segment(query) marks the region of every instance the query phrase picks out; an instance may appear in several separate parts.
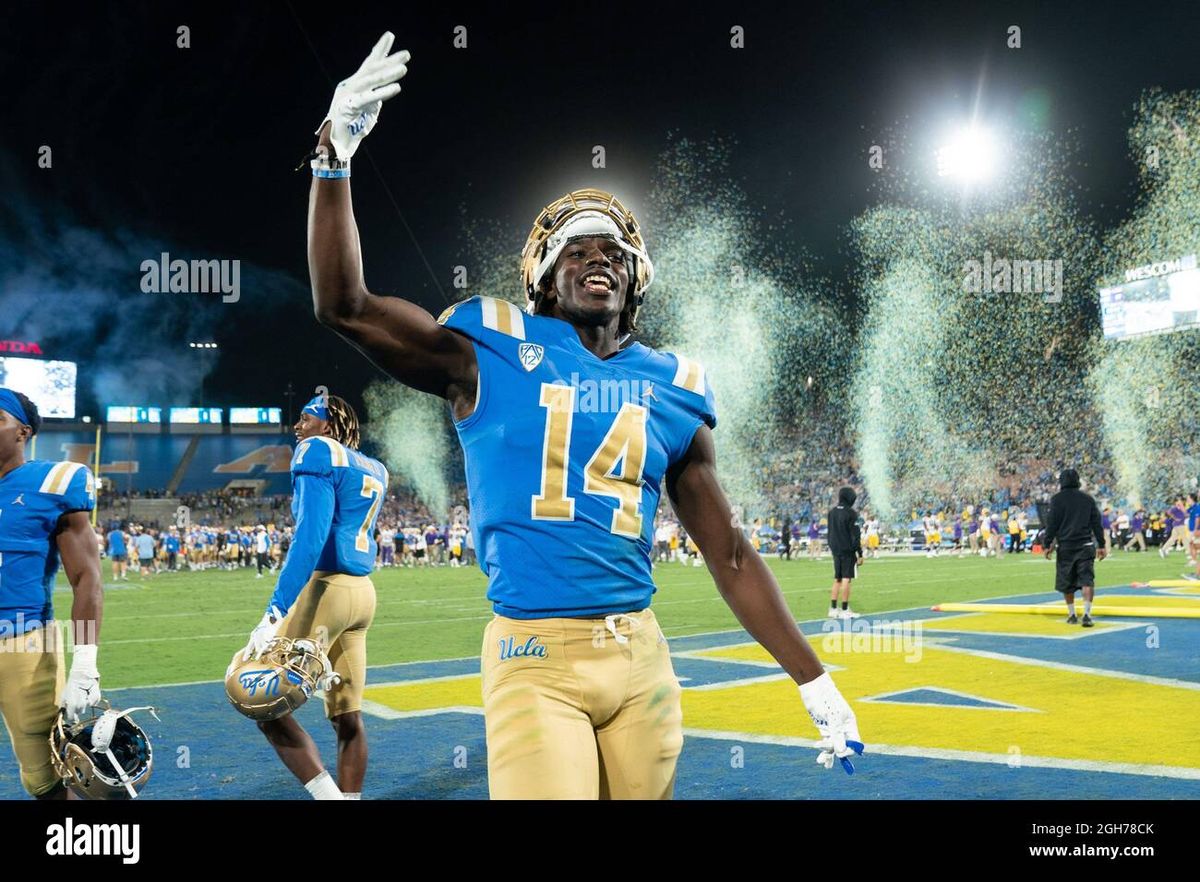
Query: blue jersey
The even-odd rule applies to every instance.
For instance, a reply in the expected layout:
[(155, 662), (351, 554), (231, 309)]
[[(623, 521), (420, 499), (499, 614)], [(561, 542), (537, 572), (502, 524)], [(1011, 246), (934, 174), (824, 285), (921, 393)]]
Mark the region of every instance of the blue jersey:
[(112, 531), (108, 534), (109, 554), (115, 556), (123, 556), (127, 554), (124, 533), (118, 529)]
[(38, 461), (28, 461), (0, 479), (0, 637), (23, 632), (53, 618), (52, 595), (59, 559), (55, 537), (61, 517), (74, 511), (91, 511), (95, 504), (95, 482), (90, 468), (79, 463)]
[(362, 576), (372, 572), (376, 554), (374, 527), (387, 490), (388, 473), (381, 463), (326, 436), (316, 436), (305, 439), (297, 446), (292, 459), (294, 538), (270, 604), (286, 613), (315, 570)]
[(653, 525), (666, 469), (685, 456), (699, 427), (716, 425), (714, 399), (700, 363), (635, 343), (602, 360), (585, 348), (572, 324), (552, 317), (527, 315), (507, 301), (477, 296), (450, 307), (438, 321), (471, 339), (480, 369), (474, 413), (455, 424), (464, 452), (474, 540), (495, 612), (515, 618), (601, 615), (645, 609), (654, 591), (650, 559)]

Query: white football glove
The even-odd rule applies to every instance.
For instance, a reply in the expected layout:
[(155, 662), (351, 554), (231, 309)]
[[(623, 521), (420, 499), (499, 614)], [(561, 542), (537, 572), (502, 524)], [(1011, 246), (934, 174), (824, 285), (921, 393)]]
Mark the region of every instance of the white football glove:
[(282, 623), (284, 615), (278, 608), (271, 606), (260, 622), (252, 631), (247, 645), (242, 653), (242, 660), (246, 661), (259, 658), (267, 646), (276, 635)]
[(318, 135), (326, 122), (332, 122), (330, 135), (338, 160), (350, 160), (362, 139), (371, 131), (378, 119), (384, 101), (393, 97), (401, 91), (398, 80), (406, 75), (410, 52), (403, 50), (388, 56), (395, 36), (390, 32), (385, 32), (358, 70), (351, 76), (338, 84), (329, 110), (316, 131)]
[(94, 644), (81, 644), (75, 646), (71, 668), (63, 695), (63, 705), (69, 722), (74, 723), (92, 707), (100, 702), (99, 674), (96, 663), (98, 647)]
[(816, 762), (828, 769), (833, 767), (835, 759), (840, 761), (847, 774), (853, 774), (854, 768), (848, 757), (855, 754), (862, 755), (864, 747), (858, 731), (856, 717), (827, 672), (819, 677), (799, 687), (802, 699), (821, 736), (816, 746), (820, 749)]

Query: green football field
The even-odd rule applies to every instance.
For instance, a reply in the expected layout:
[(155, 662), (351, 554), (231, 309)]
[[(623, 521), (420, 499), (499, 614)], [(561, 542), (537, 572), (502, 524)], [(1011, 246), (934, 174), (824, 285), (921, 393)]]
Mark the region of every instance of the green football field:
[[(200, 682), (220, 679), (234, 651), (244, 645), (250, 630), (259, 620), (274, 583), (274, 575), (256, 580), (254, 570), (164, 573), (144, 579), (132, 574), (128, 582), (112, 583), (109, 563), (103, 562), (106, 591), (100, 663), (105, 688)], [(369, 637), (369, 662), (372, 667), (402, 662), (470, 657), (479, 655), (482, 631), (491, 613), (485, 597), (485, 578), (476, 567), (378, 570), (373, 577), (378, 593), (378, 609)], [(851, 607), (868, 614), (924, 607), (939, 603), (1050, 591), (1053, 586), (1053, 563), (1023, 553), (997, 559), (909, 556), (890, 556), (866, 561), (855, 584)], [(707, 569), (674, 563), (657, 566), (654, 575), (659, 588), (652, 605), (668, 638), (736, 628), (736, 620), (718, 595)], [(812, 620), (826, 614), (832, 570), (830, 559), (785, 562), (769, 559), (796, 620)], [(1095, 566), (1100, 587), (1159, 578), (1177, 578), (1186, 566), (1178, 552), (1165, 561), (1156, 554), (1120, 554)], [(70, 613), (69, 591), (61, 575), (54, 606), (59, 617)]]

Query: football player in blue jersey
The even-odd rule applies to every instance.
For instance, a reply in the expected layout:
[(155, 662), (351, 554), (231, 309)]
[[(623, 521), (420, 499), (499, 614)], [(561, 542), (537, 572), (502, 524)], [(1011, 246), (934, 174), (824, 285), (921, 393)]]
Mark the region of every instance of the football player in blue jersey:
[[(65, 708), (68, 721), (75, 722), (100, 700), (97, 644), (103, 602), (99, 550), (88, 514), (95, 506), (95, 483), (91, 471), (82, 463), (25, 460), (25, 445), (39, 431), (41, 420), (36, 406), (23, 394), (0, 386), (0, 711), (20, 768), (21, 783), (28, 793), (40, 799), (66, 799), (69, 795), (52, 765), (49, 736), (60, 708)], [(62, 636), (54, 625), (52, 595), (60, 558), (74, 594), (71, 614), (74, 646), (71, 669), (64, 688)]]
[(337, 781), (326, 772), (313, 739), (291, 715), (257, 723), (283, 762), (315, 799), (360, 799), (369, 754), (361, 710), (366, 671), (366, 637), (377, 603), (371, 578), (376, 552), (373, 529), (387, 491), (388, 475), (383, 465), (358, 451), (360, 436), (357, 417), (351, 406), (337, 396), (321, 394), (305, 405), (295, 426), (298, 443), (291, 464), (295, 536), (263, 618), (253, 631), (241, 657), (244, 661), (261, 655), (275, 636), (316, 639), (328, 657), (334, 676), (325, 683), (325, 712), (337, 735)]
[(748, 543), (717, 480), (712, 431), (717, 423), (713, 394), (699, 361), (656, 351), (633, 340), (638, 310), (654, 274), (637, 220), (613, 195), (596, 190), (578, 190), (549, 205), (537, 219), (522, 255), (526, 311), (506, 300), (475, 296), (446, 310), (437, 322), (417, 304), (367, 291), (350, 194), (350, 159), (407, 70), (408, 52), (389, 54), (394, 37), (387, 33), (353, 76), (339, 83), (312, 159), (308, 252), (316, 316), (400, 382), (447, 399), (464, 454), (475, 544), (496, 615), (484, 631), (482, 673), (490, 791), (495, 798), (666, 798), (671, 796), (682, 739), (680, 688), (663, 635), (651, 611), (651, 547), (654, 516), (664, 487), (687, 534), (697, 544), (722, 596), (747, 630), (794, 679), (820, 734), (818, 762), (829, 768), (862, 749), (854, 714), (799, 630), (769, 569)]

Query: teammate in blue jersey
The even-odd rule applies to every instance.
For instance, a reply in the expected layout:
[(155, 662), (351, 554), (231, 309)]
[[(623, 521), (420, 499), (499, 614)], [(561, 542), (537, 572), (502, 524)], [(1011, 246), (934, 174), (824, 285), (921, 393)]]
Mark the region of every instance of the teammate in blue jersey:
[(116, 526), (108, 534), (107, 539), (109, 556), (112, 562), (113, 581), (128, 581), (127, 570), (128, 551), (125, 534), (121, 526)]
[[(36, 406), (24, 395), (0, 386), (0, 711), (20, 768), (21, 783), (29, 794), (42, 799), (66, 799), (69, 794), (52, 766), (49, 737), (60, 707), (65, 707), (69, 722), (74, 722), (100, 700), (97, 646), (103, 600), (98, 545), (88, 517), (95, 504), (95, 480), (87, 466), (72, 462), (25, 461), (25, 444), (37, 434), (41, 421)], [(74, 648), (70, 674), (63, 688), (63, 637), (54, 624), (52, 595), (61, 557), (74, 597), (71, 613)]]
[(382, 464), (358, 451), (360, 440), (357, 415), (342, 398), (322, 394), (306, 404), (294, 428), (298, 442), (291, 464), (295, 537), (262, 620), (252, 633), (242, 659), (259, 656), (275, 636), (318, 639), (327, 654), (337, 680), (325, 690), (325, 712), (337, 735), (338, 751), (336, 783), (326, 771), (314, 741), (291, 715), (257, 724), (282, 760), (315, 799), (360, 798), (369, 755), (361, 711), (366, 672), (366, 637), (376, 606), (375, 590), (370, 578), (376, 554), (374, 527), (387, 490), (388, 473)]
[(406, 73), (407, 51), (389, 55), (393, 37), (387, 33), (353, 76), (340, 82), (314, 154), (309, 210), (308, 252), (316, 316), (400, 382), (447, 399), (464, 452), (475, 544), (496, 615), (484, 631), (482, 675), (491, 795), (502, 798), (665, 798), (671, 796), (682, 739), (680, 690), (664, 637), (650, 609), (652, 521), (664, 486), (686, 533), (697, 544), (721, 594), (742, 623), (793, 678), (821, 735), (818, 761), (827, 767), (861, 749), (855, 716), (797, 627), (768, 568), (746, 539), (716, 478), (712, 432), (717, 420), (710, 384), (699, 361), (650, 349), (631, 338), (653, 271), (637, 220), (613, 196), (597, 190), (575, 191), (544, 209), (535, 223), (522, 255), (526, 312), (506, 300), (478, 297), (453, 306), (437, 322), (419, 305), (367, 291), (349, 184), (351, 156)]

